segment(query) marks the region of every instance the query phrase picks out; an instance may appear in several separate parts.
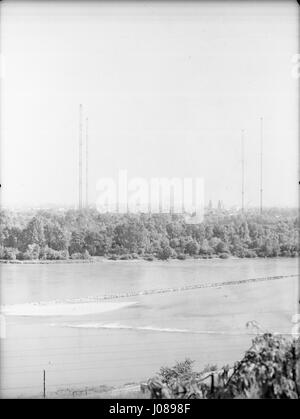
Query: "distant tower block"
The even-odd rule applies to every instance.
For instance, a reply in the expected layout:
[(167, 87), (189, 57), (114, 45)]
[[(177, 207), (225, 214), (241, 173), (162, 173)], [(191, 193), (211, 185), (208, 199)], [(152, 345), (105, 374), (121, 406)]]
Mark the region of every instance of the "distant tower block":
[(211, 211), (213, 208), (212, 200), (210, 200), (208, 205), (208, 209)]
[(79, 107), (79, 166), (78, 173), (79, 185), (78, 183), (79, 191), (79, 201), (78, 206), (81, 211), (82, 207), (82, 104), (80, 104)]

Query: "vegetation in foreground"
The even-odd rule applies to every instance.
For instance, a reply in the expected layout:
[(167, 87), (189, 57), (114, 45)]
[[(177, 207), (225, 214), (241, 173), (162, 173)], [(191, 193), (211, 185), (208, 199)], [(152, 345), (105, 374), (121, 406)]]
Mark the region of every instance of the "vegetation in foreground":
[(71, 398), (142, 399), (146, 398), (161, 399), (300, 399), (300, 339), (290, 339), (266, 333), (254, 338), (251, 347), (246, 352), (243, 358), (232, 367), (227, 365), (220, 369), (215, 365), (207, 365), (201, 372), (196, 372), (193, 367), (193, 360), (187, 359), (182, 362), (178, 362), (172, 367), (162, 367), (156, 376), (141, 384), (140, 388), (132, 383), (120, 388), (102, 386), (102, 388), (90, 388), (80, 391), (67, 390), (56, 393), (53, 397)]
[(47, 260), (88, 259), (92, 256), (102, 256), (113, 260), (142, 259), (150, 261), (156, 259), (165, 260), (172, 259), (226, 257), (233, 256), (240, 258), (290, 256), (299, 255), (299, 243), (298, 238), (299, 222), (296, 210), (269, 210), (260, 215), (256, 211), (244, 213), (213, 212), (207, 213), (202, 224), (188, 224), (182, 215), (168, 214), (101, 214), (92, 208), (80, 211), (70, 210), (61, 212), (52, 210), (20, 213), (5, 211), (0, 211), (0, 260)]
[(161, 368), (158, 376), (148, 380), (147, 384), (140, 387), (145, 391), (149, 390), (152, 398), (173, 398), (186, 399), (190, 398), (209, 399), (237, 399), (241, 398), (276, 399), (300, 399), (300, 339), (287, 339), (281, 336), (276, 336), (267, 333), (255, 337), (250, 348), (245, 354), (242, 360), (236, 363), (233, 368), (226, 366), (218, 371), (216, 366), (209, 366), (199, 373), (193, 371), (193, 362), (189, 359), (177, 364), (172, 368), (166, 367)]

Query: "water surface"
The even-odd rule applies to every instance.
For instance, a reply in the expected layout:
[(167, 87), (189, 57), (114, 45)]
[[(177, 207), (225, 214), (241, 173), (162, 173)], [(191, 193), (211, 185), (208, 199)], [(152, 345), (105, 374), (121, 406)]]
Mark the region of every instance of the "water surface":
[(250, 345), (253, 329), (246, 329), (247, 321), (256, 321), (263, 329), (290, 334), (292, 325), (291, 321), (296, 309), (298, 290), (298, 277), (286, 278), (263, 282), (149, 295), (143, 295), (97, 302), (96, 297), (105, 295), (175, 287), (204, 283), (213, 283), (261, 277), (298, 274), (297, 259), (281, 258), (277, 259), (233, 260), (203, 260), (160, 262), (103, 262), (95, 264), (1, 265), (1, 305), (11, 313), (6, 316), (6, 338), (1, 340), (1, 396), (41, 395), (43, 371), (46, 370), (46, 391), (50, 395), (62, 388), (78, 389), (102, 385), (116, 385), (143, 380), (154, 374), (163, 365), (169, 365), (188, 356), (195, 361), (195, 367), (200, 368), (209, 363), (221, 365), (236, 361)]

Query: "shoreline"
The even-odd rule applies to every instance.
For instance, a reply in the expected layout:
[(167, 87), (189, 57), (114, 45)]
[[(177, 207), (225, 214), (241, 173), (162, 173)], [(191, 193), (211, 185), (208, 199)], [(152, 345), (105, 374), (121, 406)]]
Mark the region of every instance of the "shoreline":
[(0, 259), (0, 264), (13, 264), (20, 265), (29, 264), (33, 265), (48, 264), (73, 264), (88, 263), (86, 264), (92, 263), (96, 263), (96, 262), (92, 260), (79, 259), (53, 260), (44, 260), (40, 259), (32, 260), (8, 260)]
[(299, 255), (293, 256), (262, 257), (257, 256), (257, 257), (250, 258), (233, 256), (230, 255), (226, 258), (216, 256), (207, 258), (208, 257), (187, 257), (184, 259), (172, 258), (165, 260), (153, 257), (153, 261), (146, 258), (124, 259), (115, 259), (107, 257), (92, 257), (89, 259), (76, 259), (54, 260), (47, 259), (21, 260), (16, 259), (12, 260), (0, 259), (0, 264), (31, 265), (54, 264), (77, 264), (110, 263), (118, 263), (122, 262), (129, 263), (137, 263), (146, 262), (150, 263), (155, 262), (162, 262), (166, 263), (175, 262), (198, 261), (220, 260), (218, 261), (226, 260), (254, 260), (265, 259), (272, 260), (285, 258), (286, 259), (295, 259), (299, 258)]

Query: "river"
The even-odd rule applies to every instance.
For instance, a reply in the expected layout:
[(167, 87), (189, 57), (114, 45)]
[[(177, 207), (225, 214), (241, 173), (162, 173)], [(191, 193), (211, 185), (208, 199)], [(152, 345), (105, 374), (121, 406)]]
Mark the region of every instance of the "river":
[[(171, 365), (188, 357), (195, 361), (195, 368), (199, 369), (207, 364), (223, 365), (238, 360), (249, 346), (255, 329), (245, 327), (248, 321), (256, 321), (263, 330), (289, 334), (292, 327), (292, 317), (296, 310), (298, 294), (298, 276), (298, 267), (298, 258), (279, 258), (275, 259), (258, 259), (196, 260), (161, 262), (150, 262), (106, 261), (88, 264), (1, 265), (1, 372), (0, 397), (40, 397), (43, 392), (43, 370), (46, 377), (46, 393), (49, 397), (79, 390), (97, 388), (102, 385), (115, 386), (138, 382), (154, 375), (162, 365)], [(226, 285), (227, 282), (283, 275), (288, 277), (265, 281)], [(212, 288), (198, 288), (181, 291), (175, 289), (191, 286), (202, 284), (223, 284)], [(149, 293), (144, 292), (167, 289), (174, 291)], [(100, 299), (108, 295), (122, 298)], [(123, 297), (128, 292), (132, 293), (132, 297)]]

